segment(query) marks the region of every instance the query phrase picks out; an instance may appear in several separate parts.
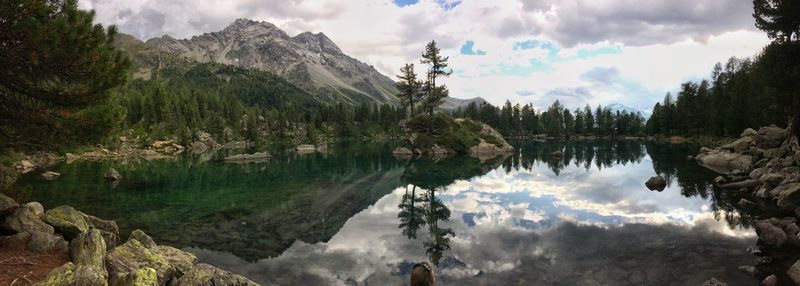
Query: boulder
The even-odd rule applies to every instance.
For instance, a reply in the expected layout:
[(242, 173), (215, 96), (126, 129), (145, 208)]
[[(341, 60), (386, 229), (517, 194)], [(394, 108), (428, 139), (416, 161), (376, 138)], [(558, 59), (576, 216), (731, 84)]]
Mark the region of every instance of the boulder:
[(727, 284), (715, 278), (712, 278), (703, 283), (703, 286), (727, 286)]
[(753, 156), (736, 153), (715, 150), (707, 153), (701, 153), (696, 156), (696, 161), (702, 166), (721, 174), (729, 174), (736, 173), (736, 171), (745, 172), (750, 172), (751, 169), (754, 162), (754, 158)]
[(746, 128), (740, 135), (740, 137), (753, 137), (757, 135), (757, 131), (751, 128)]
[(725, 184), (727, 181), (724, 176), (717, 176), (713, 181), (714, 183), (718, 185)]
[(175, 268), (176, 272), (176, 276), (181, 277), (190, 270), (197, 262), (197, 257), (191, 253), (185, 252), (173, 247), (167, 246), (155, 246), (155, 252), (163, 257)]
[(58, 230), (58, 232), (64, 235), (66, 239), (71, 240), (79, 234), (89, 230), (89, 225), (84, 218), (84, 214), (76, 210), (70, 206), (60, 206), (55, 208), (54, 208), (47, 211), (44, 216), (44, 220)]
[(761, 176), (762, 176), (768, 172), (769, 172), (769, 169), (765, 167), (761, 167), (763, 168), (757, 168), (753, 170), (749, 173), (750, 178), (756, 180), (760, 180)]
[(739, 200), (740, 201), (736, 204), (740, 207), (744, 209), (754, 209), (758, 207), (759, 206), (755, 203), (749, 200), (743, 198)]
[(414, 154), (415, 153), (411, 150), (405, 147), (397, 147), (392, 153), (397, 156), (413, 156)]
[(777, 158), (784, 157), (788, 151), (784, 148), (772, 148), (768, 149), (756, 149), (759, 150), (763, 157), (772, 159), (773, 158)]
[(743, 137), (741, 138), (736, 140), (730, 143), (724, 145), (720, 147), (721, 149), (734, 152), (743, 152), (748, 150), (754, 143), (755, 139), (752, 137)]
[(763, 183), (759, 181), (750, 179), (726, 184), (719, 185), (720, 188), (729, 189), (736, 189), (736, 190), (744, 188), (745, 189), (754, 190), (761, 186)]
[(196, 265), (178, 280), (176, 286), (206, 286), (225, 285), (248, 286), (257, 284), (243, 276), (226, 271), (220, 269), (210, 265), (201, 263)]
[(143, 267), (131, 272), (125, 273), (119, 273), (118, 275), (111, 277), (109, 285), (114, 286), (158, 286), (159, 284), (157, 274), (155, 269), (148, 267)]
[(202, 142), (198, 141), (193, 141), (189, 146), (190, 149), (195, 153), (203, 153), (209, 150), (209, 147)]
[(122, 179), (122, 176), (113, 168), (109, 168), (104, 175), (104, 178), (109, 181), (118, 181)]
[(59, 177), (61, 174), (56, 172), (50, 171), (48, 171), (41, 174), (42, 177), (47, 180), (53, 180)]
[(780, 207), (784, 209), (793, 210), (800, 205), (800, 183), (790, 183), (788, 184), (781, 185), (775, 188), (770, 192), (773, 196), (777, 195), (778, 199), (777, 204)]
[(68, 249), (68, 244), (61, 235), (35, 231), (29, 232), (30, 235), (30, 239), (27, 244), (27, 248), (34, 251), (39, 252), (45, 252), (50, 251), (55, 249), (65, 251)]
[(775, 247), (780, 247), (786, 242), (787, 238), (786, 234), (781, 227), (777, 226), (773, 224), (768, 220), (760, 220), (762, 221), (757, 221), (755, 226), (757, 234), (762, 241), (767, 245)]
[(299, 145), (295, 148), (297, 152), (312, 152), (316, 151), (316, 147), (314, 145), (306, 144), (302, 144), (304, 145)]
[(793, 264), (787, 271), (786, 273), (789, 277), (795, 284), (800, 285), (800, 260), (799, 260)]
[(115, 278), (133, 275), (142, 268), (148, 267), (155, 270), (158, 283), (158, 285), (164, 285), (176, 275), (176, 269), (161, 255), (155, 250), (155, 244), (146, 246), (140, 240), (152, 241), (152, 239), (148, 239), (139, 235), (135, 238), (133, 232), (130, 239), (124, 244), (118, 246), (106, 254), (106, 265), (110, 276)]
[(761, 176), (759, 180), (764, 183), (774, 187), (781, 183), (785, 178), (782, 174), (776, 173), (770, 173), (762, 176)]
[(118, 226), (116, 222), (112, 220), (105, 220), (89, 215), (81, 213), (88, 224), (92, 227), (98, 230), (103, 238), (108, 251), (113, 248), (118, 244), (119, 238), (119, 230)]
[(659, 192), (664, 190), (667, 184), (666, 179), (662, 176), (658, 175), (650, 178), (645, 182), (645, 186), (652, 191), (654, 190)]
[(773, 126), (763, 127), (759, 129), (755, 137), (756, 146), (760, 148), (775, 148), (780, 147), (787, 135), (787, 131), (781, 128)]
[(760, 286), (777, 286), (778, 284), (778, 280), (777, 276), (773, 274), (765, 278), (760, 282)]
[(29, 208), (37, 217), (42, 218), (44, 215), (44, 208), (40, 203), (36, 202), (29, 202), (25, 204), (24, 203), (24, 207)]
[(76, 265), (71, 262), (69, 262), (61, 266), (50, 271), (46, 277), (40, 281), (35, 283), (34, 285), (49, 286), (72, 286), (76, 285), (87, 286), (103, 286), (108, 284), (106, 280), (93, 268), (80, 265)]
[(30, 207), (23, 206), (15, 209), (13, 213), (5, 218), (0, 226), (4, 229), (14, 233), (29, 232), (37, 231), (49, 234), (54, 234), (54, 228), (50, 225), (44, 222), (36, 215), (35, 211)]
[(16, 201), (9, 197), (1, 193), (0, 194), (0, 219), (1, 219), (12, 212), (15, 208), (19, 207), (19, 205)]
[(504, 144), (500, 146), (486, 142), (484, 139), (480, 139), (480, 144), (470, 147), (468, 152), (472, 155), (476, 156), (488, 154), (497, 154), (508, 153), (513, 151), (513, 147), (504, 140), (503, 141)]
[(106, 246), (103, 238), (100, 232), (95, 229), (89, 230), (91, 231), (81, 233), (74, 238), (70, 243), (70, 255), (72, 262), (79, 266), (82, 266), (92, 268), (97, 273), (104, 277), (104, 281), (108, 276), (105, 265)]
[(69, 164), (80, 158), (80, 157), (74, 154), (70, 153), (66, 153), (65, 158), (67, 164)]
[(26, 160), (20, 160), (15, 166), (17, 172), (24, 174), (30, 172), (34, 170), (36, 166), (30, 161)]
[(148, 235), (142, 231), (138, 229), (137, 229), (133, 231), (129, 237), (129, 240), (133, 239), (138, 241), (145, 247), (149, 249), (157, 246), (153, 239)]

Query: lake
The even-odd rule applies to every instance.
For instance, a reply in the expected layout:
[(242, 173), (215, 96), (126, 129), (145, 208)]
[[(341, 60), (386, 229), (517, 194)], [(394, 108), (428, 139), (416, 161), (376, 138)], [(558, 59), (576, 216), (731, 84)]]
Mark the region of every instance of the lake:
[[(201, 260), (268, 285), (404, 285), (414, 263), (427, 260), (437, 263), (437, 285), (699, 285), (713, 276), (732, 285), (753, 285), (755, 280), (736, 267), (755, 264), (757, 258), (746, 251), (756, 243), (750, 215), (736, 207), (737, 194), (714, 189), (710, 184), (715, 175), (685, 158), (698, 150), (696, 146), (634, 141), (512, 142), (516, 149), (512, 155), (481, 159), (459, 156), (438, 160), (403, 160), (392, 157), (393, 143), (344, 143), (333, 146), (328, 152), (300, 155), (278, 148), (270, 151), (275, 157), (264, 163), (238, 164), (224, 163), (221, 159), (232, 151), (200, 155), (187, 154), (176, 159), (113, 162), (77, 161), (52, 168), (63, 175), (55, 181), (46, 181), (34, 174), (18, 179), (15, 196), (22, 201), (40, 201), (47, 209), (65, 204), (99, 217), (117, 220), (123, 237), (139, 227), (159, 242), (193, 252)], [(643, 182), (658, 173), (667, 178), (668, 187), (661, 192), (648, 190)], [(114, 167), (125, 177), (117, 184), (105, 182), (102, 176), (107, 167)], [(556, 160), (547, 155), (556, 150), (563, 150), (564, 157)]]

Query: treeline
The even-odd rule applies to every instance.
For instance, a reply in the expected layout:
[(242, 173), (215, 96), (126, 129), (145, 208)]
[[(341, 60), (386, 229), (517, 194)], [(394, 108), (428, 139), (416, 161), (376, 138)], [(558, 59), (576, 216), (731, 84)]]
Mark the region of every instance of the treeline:
[(754, 58), (730, 58), (726, 64), (717, 63), (712, 70), (711, 79), (698, 82), (684, 82), (675, 98), (668, 92), (663, 101), (655, 104), (652, 115), (646, 124), (646, 130), (650, 134), (704, 135), (735, 136), (748, 127), (753, 128), (774, 124), (783, 126), (787, 125), (787, 113), (780, 99), (779, 92), (769, 86), (770, 63), (766, 60), (769, 56), (766, 51)]
[(284, 140), (311, 143), (336, 137), (358, 137), (397, 133), (396, 122), (405, 117), (403, 108), (387, 105), (364, 104), (357, 106), (316, 102), (315, 98), (280, 78), (269, 73), (216, 64), (196, 63), (187, 69), (169, 68), (154, 75), (154, 79), (146, 80), (138, 79), (121, 88), (116, 103), (124, 112), (123, 130), (132, 129), (136, 135), (152, 140), (174, 138), (185, 145), (195, 139), (196, 131), (201, 130), (209, 133), (217, 140), (223, 142), (242, 140), (258, 143), (273, 140)]
[(484, 122), (493, 127), (506, 136), (519, 136), (544, 134), (555, 137), (562, 136), (585, 135), (607, 136), (626, 135), (643, 135), (645, 118), (640, 113), (632, 113), (625, 111), (613, 111), (609, 108), (598, 105), (594, 110), (588, 106), (570, 111), (557, 100), (543, 112), (537, 112), (531, 104), (522, 105), (518, 104), (513, 105), (508, 101), (500, 108), (487, 103), (479, 105), (473, 101), (463, 109), (459, 107), (453, 113), (453, 117), (463, 117)]

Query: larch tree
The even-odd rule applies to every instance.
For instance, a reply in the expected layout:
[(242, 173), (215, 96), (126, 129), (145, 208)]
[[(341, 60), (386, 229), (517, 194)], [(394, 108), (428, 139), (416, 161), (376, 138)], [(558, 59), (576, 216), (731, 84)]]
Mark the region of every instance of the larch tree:
[(428, 66), (427, 78), (424, 85), (425, 94), (424, 105), (428, 113), (432, 115), (436, 107), (442, 104), (449, 92), (445, 85), (439, 86), (436, 85), (436, 79), (439, 77), (448, 77), (453, 73), (452, 69), (448, 69), (448, 61), (449, 57), (442, 56), (440, 48), (438, 48), (434, 39), (426, 45), (425, 51), (422, 55), (421, 63)]
[(421, 94), (422, 83), (417, 79), (417, 75), (414, 70), (414, 64), (410, 63), (406, 63), (400, 70), (401, 74), (396, 76), (401, 80), (396, 85), (396, 86), (400, 92), (400, 97), (403, 102), (403, 105), (407, 105), (410, 111), (410, 116), (415, 117), (414, 105), (419, 101)]

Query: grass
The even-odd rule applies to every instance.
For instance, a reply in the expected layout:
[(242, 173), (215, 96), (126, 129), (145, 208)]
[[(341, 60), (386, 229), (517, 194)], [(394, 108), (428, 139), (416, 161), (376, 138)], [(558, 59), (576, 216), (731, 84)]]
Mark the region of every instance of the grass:
[(480, 133), (483, 128), (482, 124), (466, 119), (459, 123), (452, 118), (445, 114), (438, 114), (434, 115), (421, 115), (411, 119), (406, 123), (406, 127), (419, 135), (414, 143), (419, 148), (426, 149), (436, 145), (452, 150), (458, 153), (467, 153), (470, 147), (479, 144), (481, 139), (491, 144), (502, 146), (501, 140), (492, 135)]

